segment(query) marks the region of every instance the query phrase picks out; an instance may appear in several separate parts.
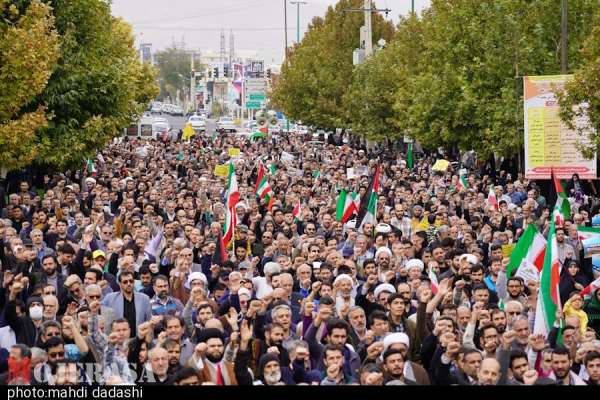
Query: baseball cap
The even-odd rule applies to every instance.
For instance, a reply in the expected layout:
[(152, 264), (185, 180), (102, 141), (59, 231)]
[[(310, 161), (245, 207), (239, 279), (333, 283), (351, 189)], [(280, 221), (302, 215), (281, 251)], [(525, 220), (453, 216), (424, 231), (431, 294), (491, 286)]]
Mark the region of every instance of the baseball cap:
[(97, 259), (95, 258), (101, 257), (106, 258), (104, 251), (100, 250), (95, 250), (92, 254), (92, 259)]

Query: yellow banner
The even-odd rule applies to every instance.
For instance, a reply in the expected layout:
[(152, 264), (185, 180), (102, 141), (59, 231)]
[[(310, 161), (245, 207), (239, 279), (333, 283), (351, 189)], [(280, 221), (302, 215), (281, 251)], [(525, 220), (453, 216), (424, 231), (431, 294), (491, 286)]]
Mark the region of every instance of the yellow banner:
[(228, 175), (228, 166), (226, 165), (216, 165), (214, 171), (215, 176), (222, 177), (227, 177)]
[(240, 155), (241, 153), (240, 149), (238, 148), (229, 148), (228, 151), (229, 156), (231, 157), (235, 157)]

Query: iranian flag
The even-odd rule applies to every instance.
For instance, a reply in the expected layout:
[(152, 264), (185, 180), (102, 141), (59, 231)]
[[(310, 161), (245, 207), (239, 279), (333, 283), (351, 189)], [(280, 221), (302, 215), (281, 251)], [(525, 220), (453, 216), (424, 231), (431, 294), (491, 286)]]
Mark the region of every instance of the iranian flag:
[(431, 282), (430, 287), (433, 294), (433, 295), (437, 295), (439, 285), (437, 277), (435, 272), (433, 268), (429, 268), (428, 276)]
[(97, 170), (94, 163), (92, 159), (87, 159), (85, 169), (88, 174), (93, 177), (96, 177), (97, 175)]
[(544, 264), (544, 258), (546, 246), (546, 240), (542, 234), (538, 232), (538, 231), (534, 224), (529, 224), (517, 243), (510, 257), (510, 261), (506, 269), (506, 276), (508, 277), (522, 265), (534, 265), (538, 271), (541, 271)]
[(296, 222), (300, 220), (301, 214), (301, 203), (299, 199), (298, 201), (294, 208), (292, 212), (292, 214), (294, 218), (294, 222)]
[[(562, 224), (564, 224), (564, 220), (567, 220), (571, 218), (570, 205), (569, 201), (562, 185), (560, 181), (552, 170), (552, 175), (556, 192), (557, 197), (555, 209), (555, 216), (562, 219)], [(557, 208), (559, 210), (560, 216), (556, 212)]]
[(457, 188), (460, 190), (469, 188), (468, 187), (468, 182), (464, 175), (459, 175), (459, 179), (457, 184)]
[(357, 196), (356, 192), (349, 193), (343, 188), (339, 196), (337, 204), (336, 213), (336, 221), (340, 221), (345, 224), (350, 218), (353, 215), (358, 212), (358, 208), (356, 200)]
[(240, 196), (238, 185), (233, 163), (229, 163), (228, 184), (226, 195), (225, 220), (223, 239), (223, 243), (227, 248), (234, 239), (234, 229), (237, 224), (237, 220), (235, 206), (239, 202)]
[(579, 240), (581, 241), (594, 237), (600, 236), (600, 228), (589, 227), (581, 225), (577, 226)]
[(592, 294), (593, 295), (599, 288), (600, 290), (600, 277), (592, 282), (581, 292), (581, 296), (586, 296), (584, 295)]
[(265, 199), (267, 207), (270, 211), (274, 201), (274, 193), (268, 181), (263, 164), (259, 162), (257, 181), (256, 180), (255, 191), (256, 195), (261, 199)]
[(493, 206), (496, 211), (499, 210), (499, 206), (498, 201), (495, 194), (493, 185), (491, 185), (490, 188), (487, 200), (488, 206)]
[(369, 185), (365, 194), (361, 200), (356, 223), (356, 225), (360, 230), (365, 223), (376, 224), (376, 217), (378, 194), (380, 183), (379, 185), (380, 175), (380, 169), (378, 165), (374, 176)]
[(561, 266), (559, 260), (558, 253), (558, 249), (555, 232), (555, 222), (551, 221), (543, 267), (541, 272), (534, 327), (534, 333), (547, 335), (554, 325), (556, 317), (555, 314), (557, 309), (563, 309), (560, 300), (559, 286)]

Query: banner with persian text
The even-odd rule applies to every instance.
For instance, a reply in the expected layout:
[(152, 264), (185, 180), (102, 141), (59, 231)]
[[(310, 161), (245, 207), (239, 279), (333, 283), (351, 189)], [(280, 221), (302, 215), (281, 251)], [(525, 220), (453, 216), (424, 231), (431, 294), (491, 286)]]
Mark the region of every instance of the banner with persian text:
[[(597, 179), (596, 162), (596, 155), (591, 159), (585, 159), (577, 147), (577, 143), (584, 144), (589, 143), (589, 139), (584, 130), (582, 135), (577, 129), (570, 129), (560, 118), (559, 104), (556, 92), (562, 90), (567, 82), (572, 79), (572, 75), (554, 75), (550, 76), (524, 76), (524, 122), (525, 174), (528, 179), (550, 179), (552, 168), (559, 179), (570, 179), (574, 173), (578, 173), (581, 179)], [(581, 121), (574, 121), (576, 126), (584, 126), (586, 117), (581, 117)]]

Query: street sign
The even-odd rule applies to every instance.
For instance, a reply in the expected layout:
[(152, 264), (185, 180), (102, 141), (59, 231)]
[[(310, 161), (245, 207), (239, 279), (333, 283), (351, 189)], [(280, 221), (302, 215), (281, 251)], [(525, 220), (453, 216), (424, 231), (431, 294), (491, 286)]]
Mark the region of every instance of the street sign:
[(260, 101), (250, 101), (246, 103), (246, 109), (261, 109), (263, 103)]
[(265, 101), (266, 99), (266, 95), (262, 94), (254, 93), (249, 93), (247, 96), (247, 101)]

